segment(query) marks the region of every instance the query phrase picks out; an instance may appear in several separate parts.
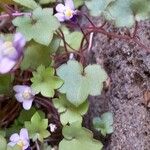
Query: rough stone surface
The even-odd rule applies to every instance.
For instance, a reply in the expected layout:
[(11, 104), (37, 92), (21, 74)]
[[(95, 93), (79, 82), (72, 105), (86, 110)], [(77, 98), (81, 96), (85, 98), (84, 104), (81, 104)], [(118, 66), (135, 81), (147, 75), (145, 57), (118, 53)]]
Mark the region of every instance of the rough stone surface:
[[(104, 150), (150, 150), (150, 109), (144, 105), (144, 93), (150, 91), (150, 53), (144, 49), (138, 46), (134, 43), (128, 43), (124, 40), (114, 39), (109, 38), (104, 35), (100, 34), (95, 34), (94, 38), (94, 42), (93, 46), (89, 55), (89, 63), (97, 62), (103, 65), (108, 74), (110, 78), (110, 84), (108, 89), (103, 91), (101, 96), (95, 97), (90, 97), (90, 109), (85, 120), (85, 123), (88, 128), (92, 128), (92, 124), (91, 122), (94, 116), (100, 116), (103, 112), (110, 111), (114, 114), (114, 133), (103, 141), (105, 145)], [(150, 21), (140, 22), (139, 27), (137, 32), (143, 43), (149, 47), (150, 47)], [(121, 29), (119, 30), (107, 24), (106, 27), (110, 32), (114, 32), (123, 33), (126, 29)], [(96, 22), (100, 23), (102, 21), (100, 19)]]

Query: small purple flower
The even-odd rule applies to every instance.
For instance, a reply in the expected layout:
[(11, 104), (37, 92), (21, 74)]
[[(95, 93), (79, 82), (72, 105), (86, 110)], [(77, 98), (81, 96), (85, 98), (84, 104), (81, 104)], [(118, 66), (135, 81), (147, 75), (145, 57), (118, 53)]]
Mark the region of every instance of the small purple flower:
[(13, 87), (14, 91), (16, 92), (15, 96), (17, 100), (17, 101), (22, 103), (24, 109), (29, 110), (31, 108), (33, 100), (34, 100), (35, 93), (32, 91), (31, 87), (30, 87), (26, 85), (17, 85)]
[(61, 4), (58, 4), (56, 7), (56, 11), (59, 12), (55, 14), (55, 15), (60, 22), (64, 22), (64, 21), (72, 19), (73, 17), (77, 12), (75, 9), (74, 5), (73, 0), (65, 0), (65, 5)]
[(20, 131), (20, 134), (15, 133), (11, 135), (10, 139), (10, 143), (9, 141), (8, 145), (12, 146), (12, 147), (16, 145), (20, 146), (22, 150), (24, 150), (28, 148), (29, 146), (29, 139), (28, 132), (26, 128), (22, 128)]
[(11, 71), (23, 54), (23, 49), (26, 43), (26, 41), (24, 37), (21, 33), (16, 33), (14, 36), (13, 42), (9, 41), (4, 41), (0, 40), (0, 74), (4, 74), (9, 72), (10, 71)]

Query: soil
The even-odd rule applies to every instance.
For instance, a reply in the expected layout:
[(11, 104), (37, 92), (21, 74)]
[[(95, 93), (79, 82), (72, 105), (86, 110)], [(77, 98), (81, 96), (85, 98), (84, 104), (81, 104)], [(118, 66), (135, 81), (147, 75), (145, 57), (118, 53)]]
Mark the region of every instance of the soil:
[[(92, 125), (92, 121), (93, 117), (98, 116), (107, 111), (113, 112), (114, 117), (114, 133), (110, 136), (103, 140), (104, 144), (104, 150), (150, 150), (150, 110), (148, 105), (150, 98), (150, 50), (149, 52), (133, 43), (118, 39), (113, 39), (101, 34), (94, 34), (94, 40), (93, 46), (88, 56), (88, 62), (93, 63), (97, 62), (103, 66), (107, 72), (110, 79), (109, 87), (103, 90), (102, 95), (97, 97), (90, 97), (90, 109), (85, 119), (85, 123), (87, 127), (93, 130)], [(148, 47), (150, 47), (150, 21), (146, 21), (144, 22), (140, 22), (137, 33), (143, 43)], [(111, 32), (115, 32), (123, 34), (127, 29), (118, 29), (109, 24), (106, 25), (107, 30)], [(101, 24), (102, 20), (96, 17), (96, 23)], [(99, 134), (97, 133), (94, 135), (99, 139)]]

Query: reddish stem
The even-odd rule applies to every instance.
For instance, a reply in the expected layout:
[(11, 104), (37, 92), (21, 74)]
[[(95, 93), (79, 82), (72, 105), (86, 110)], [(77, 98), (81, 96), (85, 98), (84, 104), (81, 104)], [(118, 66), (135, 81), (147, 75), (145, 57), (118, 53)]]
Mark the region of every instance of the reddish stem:
[(7, 18), (12, 17), (25, 16), (32, 16), (32, 13), (24, 13), (15, 12), (14, 14), (13, 12), (10, 16), (10, 14), (6, 14), (0, 15), (0, 20), (6, 19)]
[(132, 37), (133, 38), (135, 38), (137, 33), (138, 26), (138, 22), (136, 20), (134, 30)]
[(131, 41), (137, 44), (144, 49), (148, 51), (150, 51), (150, 49), (147, 47), (134, 37), (134, 38), (131, 37), (127, 35), (119, 35), (115, 33), (111, 32), (107, 32), (105, 29), (101, 28), (94, 27), (93, 29), (93, 27), (89, 27), (89, 32), (86, 33), (88, 34), (92, 33), (90, 32), (100, 33), (105, 35), (109, 37), (121, 39), (123, 39), (127, 41)]

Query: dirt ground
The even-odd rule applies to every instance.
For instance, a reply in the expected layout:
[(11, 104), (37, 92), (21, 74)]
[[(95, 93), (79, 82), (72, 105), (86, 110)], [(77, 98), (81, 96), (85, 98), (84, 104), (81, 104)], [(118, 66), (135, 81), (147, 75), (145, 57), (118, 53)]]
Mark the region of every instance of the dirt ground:
[[(110, 78), (110, 84), (109, 88), (103, 91), (101, 96), (95, 97), (90, 97), (90, 109), (85, 120), (85, 123), (88, 128), (92, 128), (91, 120), (95, 116), (100, 116), (103, 112), (110, 111), (114, 114), (114, 133), (103, 141), (105, 145), (104, 150), (150, 150), (150, 109), (144, 103), (150, 99), (150, 53), (133, 43), (127, 43), (126, 41), (117, 39), (111, 39), (101, 34), (95, 34), (93, 47), (89, 55), (89, 63), (97, 62), (103, 65), (108, 74)], [(144, 44), (150, 47), (150, 21), (146, 21), (139, 24), (138, 34)], [(107, 25), (109, 31), (122, 32), (126, 29), (122, 29), (118, 30), (115, 28)], [(101, 20), (100, 18), (97, 22), (97, 24), (100, 24)]]

